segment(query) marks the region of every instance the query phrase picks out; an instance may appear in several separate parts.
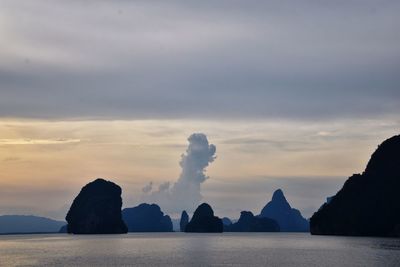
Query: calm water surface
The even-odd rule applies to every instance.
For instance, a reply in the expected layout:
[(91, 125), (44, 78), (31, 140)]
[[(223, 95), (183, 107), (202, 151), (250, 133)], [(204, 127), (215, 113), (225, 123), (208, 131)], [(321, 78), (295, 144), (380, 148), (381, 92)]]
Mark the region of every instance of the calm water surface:
[(268, 233), (239, 233), (205, 234), (163, 233), (148, 233), (140, 234), (93, 236), (50, 235), (22, 235), (0, 236), (0, 266), (97, 266), (128, 265), (145, 266), (400, 266), (400, 239), (312, 236), (308, 234)]

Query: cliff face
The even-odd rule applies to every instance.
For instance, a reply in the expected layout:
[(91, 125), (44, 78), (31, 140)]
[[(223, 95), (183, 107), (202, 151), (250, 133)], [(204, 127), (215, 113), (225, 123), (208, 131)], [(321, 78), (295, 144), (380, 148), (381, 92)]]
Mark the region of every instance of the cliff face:
[(121, 213), (122, 200), (121, 195), (121, 188), (114, 183), (103, 179), (98, 179), (83, 187), (79, 194), (74, 200), (66, 217), (68, 225), (67, 228), (68, 233), (79, 234), (113, 234), (126, 233), (128, 229), (122, 220)]
[(400, 134), (383, 142), (372, 155), (363, 174), (355, 174), (348, 179), (341, 190), (333, 197), (329, 203), (325, 203), (312, 217), (310, 221), (311, 230), (311, 234), (332, 235), (378, 236), (400, 236)]
[(180, 222), (180, 231), (183, 232), (184, 232), (186, 227), (189, 222), (189, 217), (186, 211), (184, 211), (186, 210), (182, 211)]
[(259, 217), (264, 217), (272, 219), (276, 221), (279, 225), (280, 231), (285, 232), (309, 232), (309, 223), (306, 219), (302, 217), (301, 213), (296, 209), (292, 208), (286, 199), (281, 189), (279, 189), (274, 192), (272, 199), (262, 210)]
[(255, 217), (252, 212), (246, 211), (242, 211), (239, 219), (237, 222), (230, 225), (224, 225), (224, 231), (229, 232), (279, 232), (279, 226), (277, 222), (271, 219), (267, 218), (259, 217)]
[(159, 206), (155, 204), (149, 204), (143, 203), (136, 207), (131, 208), (127, 208), (122, 211), (122, 215), (123, 219), (127, 226), (129, 232), (173, 232), (173, 227), (172, 222), (169, 216), (164, 214), (161, 210)]
[(214, 215), (212, 208), (207, 203), (203, 203), (195, 211), (191, 220), (187, 225), (184, 232), (189, 232), (210, 233), (219, 233), (223, 232), (223, 227), (222, 220)]

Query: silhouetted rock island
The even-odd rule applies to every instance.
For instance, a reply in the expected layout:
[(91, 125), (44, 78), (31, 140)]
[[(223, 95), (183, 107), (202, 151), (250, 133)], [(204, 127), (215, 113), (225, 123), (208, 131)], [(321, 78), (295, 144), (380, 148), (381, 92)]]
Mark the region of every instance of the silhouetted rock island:
[(342, 188), (329, 202), (324, 204), (312, 217), (310, 221), (311, 230), (311, 234), (330, 235), (378, 236), (391, 237), (400, 237), (400, 135), (396, 135), (383, 142), (372, 155), (363, 174), (355, 174), (346, 181)]
[(128, 232), (173, 232), (173, 227), (171, 219), (168, 215), (164, 215), (159, 206), (155, 204), (150, 204), (144, 203), (132, 208), (127, 208), (123, 209), (122, 213), (122, 217), (128, 228)]
[(186, 227), (189, 222), (189, 217), (186, 211), (184, 211), (186, 210), (182, 211), (180, 222), (180, 231), (183, 232), (184, 232)]
[(127, 232), (127, 228), (122, 219), (121, 212), (122, 201), (121, 194), (121, 188), (113, 182), (108, 181), (99, 178), (83, 187), (78, 195), (74, 200), (66, 217), (68, 225), (67, 228), (68, 233), (79, 234), (118, 234)]
[(215, 216), (211, 206), (206, 203), (203, 203), (198, 207), (194, 213), (192, 218), (185, 228), (185, 232), (211, 233), (219, 233), (223, 232), (223, 224), (221, 219)]
[(275, 220), (267, 218), (259, 217), (255, 217), (252, 212), (246, 211), (242, 211), (239, 219), (237, 222), (230, 225), (224, 225), (224, 231), (229, 232), (279, 232), (280, 229), (278, 224)]
[(276, 221), (279, 225), (280, 231), (285, 232), (309, 232), (309, 221), (303, 218), (299, 210), (292, 208), (286, 199), (281, 189), (279, 189), (274, 192), (272, 199), (262, 210), (259, 217), (265, 217), (270, 218)]

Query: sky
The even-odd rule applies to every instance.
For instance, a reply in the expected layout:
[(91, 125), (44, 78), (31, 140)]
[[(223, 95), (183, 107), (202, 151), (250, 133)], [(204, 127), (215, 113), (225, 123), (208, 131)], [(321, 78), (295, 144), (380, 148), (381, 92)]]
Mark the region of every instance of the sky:
[[(205, 179), (199, 184), (201, 201), (209, 202), (219, 216), (238, 217), (241, 210), (250, 210), (257, 214), (270, 198), (275, 189), (282, 188), (290, 203), (308, 218), (330, 196), (338, 191), (348, 176), (363, 171), (371, 154), (383, 140), (400, 132), (400, 16), (400, 3), (396, 1), (213, 1), (14, 1), (0, 0), (0, 214), (25, 214), (30, 213), (62, 219), (82, 186), (98, 177), (110, 179), (122, 187), (124, 207), (136, 205), (144, 199), (152, 201), (144, 188), (151, 184), (153, 191), (169, 182), (171, 192), (185, 172), (181, 163), (183, 154), (187, 156), (191, 143), (188, 139), (193, 133), (204, 133), (210, 145), (216, 145), (215, 158), (202, 168)], [(163, 207), (170, 213), (177, 212), (167, 207)]]

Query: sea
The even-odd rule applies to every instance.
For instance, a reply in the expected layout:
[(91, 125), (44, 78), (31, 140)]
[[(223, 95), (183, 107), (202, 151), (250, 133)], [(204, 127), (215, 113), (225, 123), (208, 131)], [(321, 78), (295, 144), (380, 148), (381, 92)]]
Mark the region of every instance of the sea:
[(131, 233), (124, 235), (77, 235), (55, 234), (8, 235), (0, 236), (0, 266), (286, 266), (400, 266), (400, 239), (390, 238), (315, 236), (305, 233), (232, 233), (210, 234), (166, 233)]

